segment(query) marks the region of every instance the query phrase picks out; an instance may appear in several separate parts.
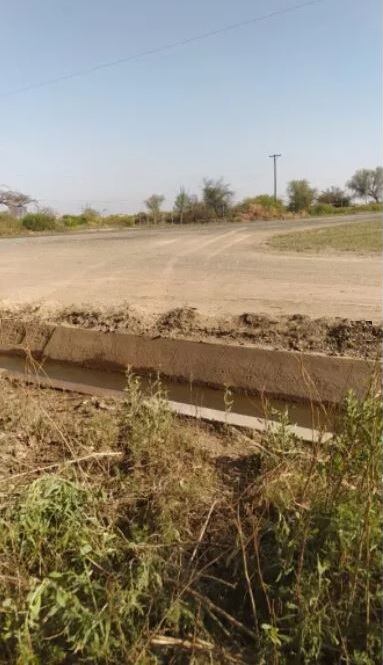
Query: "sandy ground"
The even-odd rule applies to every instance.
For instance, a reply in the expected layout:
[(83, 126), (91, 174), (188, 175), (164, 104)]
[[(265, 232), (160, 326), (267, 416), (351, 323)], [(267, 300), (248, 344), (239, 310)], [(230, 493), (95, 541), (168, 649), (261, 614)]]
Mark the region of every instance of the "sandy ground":
[[(278, 221), (182, 228), (142, 229), (76, 235), (31, 237), (0, 240), (0, 300), (3, 304), (40, 302), (61, 305), (120, 305), (127, 302), (148, 312), (161, 312), (177, 307), (192, 306), (207, 315), (223, 315), (253, 312), (278, 315), (299, 313), (313, 317), (335, 316), (374, 321), (381, 320), (380, 291), (382, 268), (379, 256), (282, 254), (268, 251), (264, 243), (273, 233), (300, 228), (309, 228), (345, 222), (344, 219), (301, 222)], [(356, 215), (352, 220), (358, 221), (362, 218)]]

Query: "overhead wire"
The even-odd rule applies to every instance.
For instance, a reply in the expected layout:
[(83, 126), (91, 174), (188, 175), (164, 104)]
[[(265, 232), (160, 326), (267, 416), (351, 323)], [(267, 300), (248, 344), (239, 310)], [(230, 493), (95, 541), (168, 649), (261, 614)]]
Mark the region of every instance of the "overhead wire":
[(285, 14), (297, 11), (304, 8), (325, 2), (327, 0), (306, 0), (306, 1), (270, 12), (266, 14), (234, 23), (212, 30), (156, 47), (140, 51), (136, 53), (113, 60), (58, 76), (47, 80), (29, 84), (6, 92), (0, 93), (0, 98), (4, 98), (39, 89), (53, 85), (62, 82), (88, 75), (99, 71), (114, 67), (149, 56), (162, 53), (180, 47), (232, 31)]

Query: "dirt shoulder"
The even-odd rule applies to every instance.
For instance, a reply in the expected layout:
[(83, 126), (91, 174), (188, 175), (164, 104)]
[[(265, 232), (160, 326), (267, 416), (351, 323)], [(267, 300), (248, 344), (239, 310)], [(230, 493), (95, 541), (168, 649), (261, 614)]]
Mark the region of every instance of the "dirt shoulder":
[(151, 314), (129, 305), (120, 307), (107, 308), (69, 307), (58, 309), (50, 309), (46, 306), (12, 307), (0, 307), (0, 318), (20, 318), (28, 320), (40, 320), (107, 332), (111, 332), (158, 337), (168, 337), (198, 341), (239, 345), (251, 345), (278, 350), (291, 350), (374, 359), (379, 356), (383, 337), (383, 326), (368, 320), (353, 320), (337, 317), (312, 318), (299, 314), (276, 316), (247, 312), (237, 316), (216, 317), (204, 315), (193, 307), (180, 307), (158, 314)]

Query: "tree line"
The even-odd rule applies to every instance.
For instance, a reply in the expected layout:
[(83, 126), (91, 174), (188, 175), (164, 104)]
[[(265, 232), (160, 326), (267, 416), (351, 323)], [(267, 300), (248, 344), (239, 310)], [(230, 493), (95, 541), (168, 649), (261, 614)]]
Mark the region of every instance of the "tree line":
[[(181, 188), (174, 202), (173, 211), (180, 222), (187, 221), (196, 221), (202, 218), (217, 217), (226, 217), (231, 212), (243, 211), (247, 205), (256, 204), (267, 209), (274, 208), (281, 213), (285, 209), (291, 213), (310, 212), (313, 206), (330, 206), (336, 208), (346, 208), (351, 206), (353, 199), (361, 199), (365, 204), (369, 201), (380, 203), (383, 198), (383, 167), (378, 167), (374, 169), (361, 169), (355, 172), (351, 179), (346, 183), (346, 189), (333, 186), (319, 192), (305, 179), (295, 180), (290, 181), (287, 186), (288, 203), (285, 207), (282, 201), (265, 194), (246, 199), (237, 205), (233, 205), (234, 194), (229, 185), (221, 179), (217, 180), (204, 179), (200, 198), (196, 194), (189, 195), (185, 189)], [(157, 220), (161, 214), (161, 207), (165, 200), (165, 196), (154, 194), (144, 202), (153, 219)]]
[[(171, 211), (162, 211), (165, 198), (162, 194), (152, 194), (145, 202), (146, 212), (135, 215), (108, 215), (115, 223), (123, 218), (132, 223), (151, 221), (155, 223), (162, 221), (180, 223), (207, 221), (222, 218), (235, 218), (242, 215), (252, 216), (294, 214), (306, 212), (310, 214), (330, 214), (332, 210), (340, 211), (349, 208), (355, 199), (379, 204), (383, 199), (383, 167), (374, 169), (358, 169), (346, 184), (345, 189), (333, 186), (319, 192), (305, 179), (291, 180), (287, 186), (287, 204), (267, 194), (246, 198), (242, 202), (234, 204), (234, 193), (230, 186), (221, 179), (204, 179), (200, 195), (188, 193), (185, 188), (181, 187), (176, 197)], [(39, 204), (28, 195), (3, 188), (0, 192), (0, 206), (6, 207), (10, 215), (17, 219), (27, 214), (29, 204)], [(61, 218), (65, 226), (74, 226), (78, 224), (95, 223), (97, 217), (102, 218), (97, 212), (88, 208), (79, 215), (63, 215)], [(36, 213), (29, 213), (29, 217), (26, 221), (32, 223), (31, 215), (45, 215), (53, 221), (56, 216), (52, 211), (40, 211)]]

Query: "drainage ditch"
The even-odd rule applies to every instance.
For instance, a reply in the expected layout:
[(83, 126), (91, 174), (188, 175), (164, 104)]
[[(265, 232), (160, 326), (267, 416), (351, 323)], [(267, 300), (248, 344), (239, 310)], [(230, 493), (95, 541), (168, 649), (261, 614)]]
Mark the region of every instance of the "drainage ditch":
[[(266, 419), (275, 420), (278, 412), (288, 411), (290, 422), (300, 428), (315, 429), (333, 431), (340, 408), (335, 405), (323, 406), (307, 403), (299, 403), (241, 392), (236, 392), (229, 389), (215, 389), (209, 387), (171, 381), (161, 377), (161, 384), (170, 402), (176, 405), (188, 405), (195, 409), (195, 413), (203, 417), (204, 412), (214, 411), (217, 416), (213, 420), (233, 421), (227, 417), (230, 413), (240, 417), (236, 420), (246, 426), (250, 424), (252, 419)], [(126, 375), (122, 372), (98, 370), (45, 359), (41, 362), (32, 362), (23, 356), (0, 354), (0, 368), (11, 377), (70, 391), (107, 397), (122, 397), (126, 384)], [(141, 379), (144, 392), (149, 394), (157, 377), (155, 375), (141, 374)], [(174, 408), (178, 412), (182, 413), (182, 409)]]
[(275, 412), (288, 411), (290, 420), (299, 436), (312, 441), (312, 430), (334, 431), (340, 407), (348, 391), (352, 390), (361, 399), (368, 391), (376, 371), (376, 364), (368, 360), (319, 354), (283, 351), (244, 345), (228, 345), (182, 339), (150, 337), (116, 333), (106, 333), (67, 326), (4, 319), (0, 321), (0, 371), (17, 378), (59, 389), (88, 394), (111, 396), (121, 399), (126, 383), (126, 368), (130, 367), (142, 377), (143, 387), (147, 392), (159, 374), (172, 410), (179, 414), (261, 430), (269, 426), (269, 421), (277, 419)]

